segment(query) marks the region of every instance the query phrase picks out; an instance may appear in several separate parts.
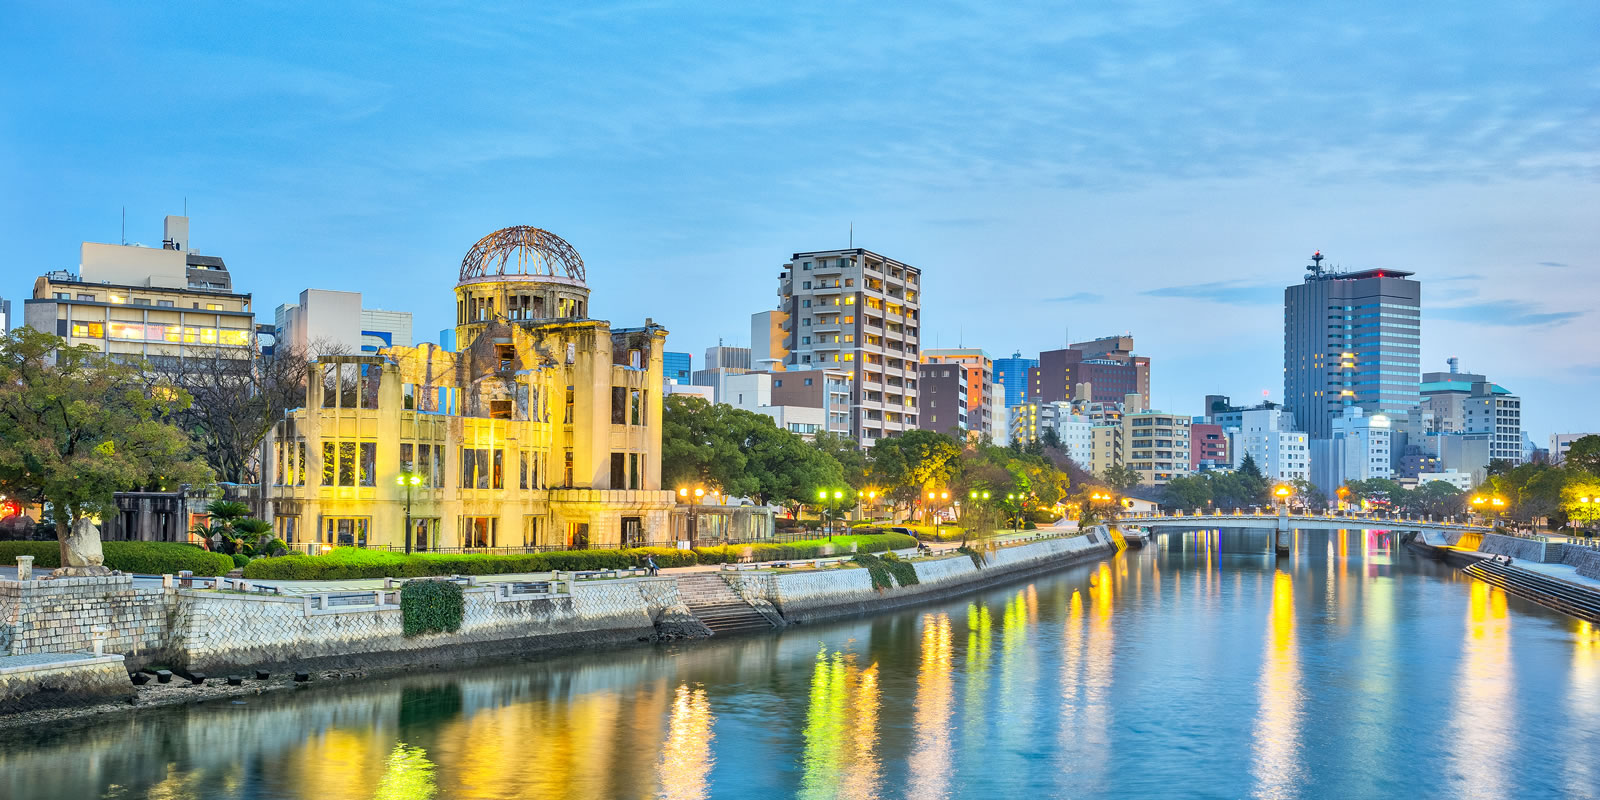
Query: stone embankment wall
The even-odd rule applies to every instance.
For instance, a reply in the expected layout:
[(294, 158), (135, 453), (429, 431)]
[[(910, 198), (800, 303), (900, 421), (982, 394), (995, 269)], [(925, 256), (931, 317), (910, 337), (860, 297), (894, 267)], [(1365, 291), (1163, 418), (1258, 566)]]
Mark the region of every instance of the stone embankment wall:
[(777, 573), (738, 573), (729, 579), (747, 599), (764, 600), (777, 608), (787, 622), (804, 622), (852, 614), (872, 612), (968, 592), (994, 583), (1113, 553), (1116, 548), (1103, 528), (1081, 536), (1048, 539), (997, 549), (986, 554), (987, 562), (980, 569), (965, 555), (913, 562), (919, 583), (880, 591), (873, 589), (868, 570), (859, 568)]
[(0, 581), (0, 656), (60, 652), (89, 651), (93, 646), (93, 628), (106, 628), (105, 652), (123, 654), (136, 669), (158, 656), (168, 640), (169, 623), (174, 607), (167, 592), (159, 588), (134, 587), (131, 576), (116, 576), (17, 581)]
[(1564, 548), (1562, 563), (1575, 567), (1578, 574), (1585, 577), (1600, 580), (1600, 550), (1583, 547), (1569, 546)]
[(1536, 540), (1498, 534), (1484, 534), (1477, 551), (1497, 555), (1506, 555), (1516, 559), (1544, 563), (1562, 563), (1567, 549), (1562, 542), (1542, 542)]
[(0, 714), (20, 713), (40, 709), (93, 704), (132, 697), (133, 689), (123, 657), (116, 655), (104, 655), (10, 666), (0, 661)]
[(171, 653), (175, 666), (211, 673), (236, 667), (331, 664), (397, 666), (438, 658), (457, 660), (529, 649), (629, 641), (654, 633), (657, 617), (683, 610), (671, 578), (642, 579), (569, 583), (567, 593), (534, 596), (526, 599), (502, 598), (494, 586), (466, 588), (462, 626), (459, 631), (406, 638), (402, 632), (402, 613), (398, 605), (363, 606), (325, 611), (311, 610), (307, 598), (283, 598), (209, 592), (181, 591), (180, 612)]

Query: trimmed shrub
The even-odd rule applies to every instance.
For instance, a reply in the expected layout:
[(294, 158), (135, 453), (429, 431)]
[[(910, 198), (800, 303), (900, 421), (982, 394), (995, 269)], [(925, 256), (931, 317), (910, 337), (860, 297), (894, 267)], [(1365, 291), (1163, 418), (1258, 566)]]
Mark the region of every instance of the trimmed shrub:
[(401, 606), (404, 636), (408, 638), (428, 633), (459, 631), (464, 615), (464, 595), (461, 585), (448, 581), (409, 581), (401, 587)]
[(234, 566), (238, 568), (244, 568), (252, 559), (248, 556), (242, 553), (236, 553), (231, 556)]
[[(151, 574), (175, 574), (182, 570), (191, 570), (195, 576), (221, 576), (234, 568), (234, 560), (226, 555), (207, 551), (195, 545), (171, 542), (124, 542), (110, 541), (101, 543), (106, 567), (128, 573)], [(14, 564), (16, 555), (33, 555), (35, 569), (53, 569), (61, 567), (59, 545), (56, 541), (35, 541), (31, 542), (0, 542), (0, 564)]]

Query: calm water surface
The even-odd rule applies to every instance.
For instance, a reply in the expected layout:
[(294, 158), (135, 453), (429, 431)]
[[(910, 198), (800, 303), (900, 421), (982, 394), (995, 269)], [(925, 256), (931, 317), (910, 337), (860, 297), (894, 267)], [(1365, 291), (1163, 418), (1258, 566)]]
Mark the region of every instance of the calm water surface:
[(858, 621), (793, 628), (779, 635), (676, 647), (640, 648), (446, 672), (110, 718), (104, 725), (53, 736), (33, 731), (0, 739), (0, 798), (681, 798), (1195, 797), (1338, 798), (1600, 798), (1600, 632), (1397, 549), (1387, 534), (1300, 534), (1293, 557), (1274, 560), (1264, 535), (1214, 533), (1165, 536), (1150, 548), (961, 600)]

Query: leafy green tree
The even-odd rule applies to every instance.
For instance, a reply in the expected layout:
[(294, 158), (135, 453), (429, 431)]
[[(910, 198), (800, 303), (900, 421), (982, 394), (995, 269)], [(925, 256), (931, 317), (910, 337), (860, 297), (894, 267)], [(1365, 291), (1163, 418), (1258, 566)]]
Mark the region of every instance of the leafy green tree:
[(723, 404), (711, 404), (698, 397), (671, 396), (664, 403), (663, 430), (663, 485), (672, 489), (703, 483), (730, 496), (755, 498), (760, 502), (792, 506), (809, 501), (818, 487), (841, 487), (846, 480), (837, 462), (790, 431), (779, 429), (771, 418)]
[(1142, 478), (1138, 471), (1125, 465), (1117, 464), (1107, 468), (1101, 476), (1102, 480), (1118, 493), (1122, 493), (1136, 486), (1141, 482)]
[(114, 492), (139, 488), (175, 488), (181, 484), (210, 483), (213, 473), (192, 456), (192, 443), (182, 431), (162, 421), (190, 402), (187, 393), (166, 383), (149, 387), (135, 367), (113, 361), (87, 346), (67, 347), (61, 338), (20, 327), (0, 337), (0, 493), (43, 503), (62, 543), (62, 565), (70, 564), (65, 540), (78, 520), (91, 516), (107, 517), (115, 513)]
[(1571, 444), (1563, 462), (1563, 467), (1584, 472), (1591, 476), (1600, 477), (1600, 435), (1588, 435), (1578, 439)]
[(1173, 478), (1164, 487), (1164, 503), (1168, 506), (1180, 509), (1205, 509), (1208, 502), (1213, 499), (1212, 488), (1212, 478), (1210, 473), (1202, 473), (1198, 475)]
[(1411, 513), (1440, 516), (1460, 515), (1466, 509), (1466, 493), (1445, 481), (1431, 481), (1407, 492), (1406, 510)]
[(1584, 473), (1569, 480), (1562, 493), (1563, 510), (1569, 522), (1576, 528), (1593, 528), (1600, 519), (1600, 479)]
[(1236, 491), (1240, 506), (1259, 505), (1268, 505), (1271, 501), (1271, 482), (1260, 469), (1253, 456), (1247, 453), (1235, 475), (1237, 479)]
[(844, 483), (855, 489), (860, 489), (868, 484), (868, 466), (867, 455), (853, 439), (843, 435), (829, 432), (818, 432), (812, 442), (813, 447), (839, 464)]
[(870, 480), (881, 487), (896, 506), (911, 504), (925, 487), (938, 483), (947, 483), (954, 473), (955, 460), (963, 450), (955, 440), (944, 434), (922, 430), (909, 430), (897, 436), (879, 439), (873, 446), (870, 455)]

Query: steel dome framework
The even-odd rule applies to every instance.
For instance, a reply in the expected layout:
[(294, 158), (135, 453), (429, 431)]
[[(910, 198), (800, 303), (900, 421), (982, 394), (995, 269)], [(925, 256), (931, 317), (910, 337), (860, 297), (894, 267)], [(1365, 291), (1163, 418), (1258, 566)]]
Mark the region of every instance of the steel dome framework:
[(460, 281), (484, 278), (526, 276), (564, 277), (586, 283), (585, 265), (575, 249), (562, 238), (546, 230), (529, 226), (516, 226), (496, 230), (475, 243), (462, 260)]

